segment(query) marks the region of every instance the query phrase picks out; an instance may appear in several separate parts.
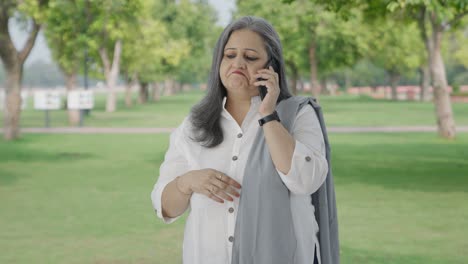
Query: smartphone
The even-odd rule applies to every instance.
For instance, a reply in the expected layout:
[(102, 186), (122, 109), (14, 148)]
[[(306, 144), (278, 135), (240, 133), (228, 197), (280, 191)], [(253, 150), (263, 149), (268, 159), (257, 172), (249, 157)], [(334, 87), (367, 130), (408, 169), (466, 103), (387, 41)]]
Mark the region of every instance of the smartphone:
[[(259, 94), (261, 98), (261, 100), (263, 100), (267, 93), (267, 89), (266, 86), (262, 85), (260, 85), (259, 87), (258, 85), (259, 93)], [(266, 79), (261, 78), (257, 78), (257, 81), (263, 81)]]
[[(260, 85), (259, 87), (258, 85), (259, 92), (261, 99), (262, 100), (263, 100), (267, 93), (267, 89), (266, 86)], [(264, 68), (267, 69), (271, 66), (272, 66), (274, 71), (276, 72), (276, 67), (273, 65), (271, 60), (269, 60)], [(257, 81), (263, 81), (266, 79), (261, 78), (257, 78)]]

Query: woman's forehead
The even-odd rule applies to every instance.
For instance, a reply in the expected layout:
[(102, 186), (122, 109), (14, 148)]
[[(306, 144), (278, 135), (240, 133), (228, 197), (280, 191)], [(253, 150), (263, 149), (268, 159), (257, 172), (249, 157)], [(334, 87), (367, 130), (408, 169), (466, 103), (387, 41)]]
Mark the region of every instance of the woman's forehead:
[(257, 33), (253, 31), (246, 29), (237, 30), (232, 33), (225, 46), (225, 50), (242, 50), (253, 51), (258, 53), (265, 52), (264, 42), (261, 36)]

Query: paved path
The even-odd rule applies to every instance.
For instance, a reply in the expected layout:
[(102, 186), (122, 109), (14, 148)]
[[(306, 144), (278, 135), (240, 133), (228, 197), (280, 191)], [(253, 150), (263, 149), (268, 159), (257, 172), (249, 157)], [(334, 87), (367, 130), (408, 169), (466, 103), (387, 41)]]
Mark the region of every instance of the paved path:
[[(68, 127), (60, 127), (56, 128), (25, 128), (21, 129), (21, 133), (38, 133), (61, 134), (147, 134), (168, 133), (174, 130), (174, 128), (113, 128), (91, 127), (76, 128)], [(403, 132), (436, 132), (437, 128), (434, 126), (386, 126), (384, 127), (328, 127), (328, 132), (335, 133), (345, 133), (382, 132), (386, 133)], [(468, 126), (458, 126), (456, 130), (459, 132), (468, 132)], [(0, 131), (4, 132), (1, 128)]]

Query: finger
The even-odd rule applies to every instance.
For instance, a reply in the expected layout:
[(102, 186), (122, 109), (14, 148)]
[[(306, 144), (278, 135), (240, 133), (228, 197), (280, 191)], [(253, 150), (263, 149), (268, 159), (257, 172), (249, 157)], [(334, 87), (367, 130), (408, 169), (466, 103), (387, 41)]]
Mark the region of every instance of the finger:
[(215, 180), (211, 183), (216, 186), (225, 192), (233, 196), (240, 197), (240, 194), (232, 187), (226, 183), (219, 181)]
[(241, 185), (236, 181), (230, 177), (229, 176), (225, 176), (228, 178), (223, 182), (225, 182), (230, 185), (235, 187), (236, 188), (240, 189), (241, 187)]
[(265, 87), (270, 88), (269, 85), (270, 87), (270, 83), (267, 81), (259, 81), (252, 83), (256, 86), (267, 86)]
[(225, 183), (233, 186), (237, 188), (241, 188), (241, 185), (236, 181), (227, 175), (219, 171), (213, 170), (216, 175), (216, 179), (217, 179)]
[(267, 80), (275, 77), (274, 76), (272, 73), (258, 73), (260, 74), (255, 74), (254, 76), (256, 79), (261, 78), (265, 80)]
[(222, 181), (223, 181), (224, 175), (223, 173), (218, 171), (214, 171), (215, 180), (216, 179)]
[(220, 198), (215, 195), (206, 189), (202, 191), (202, 195), (203, 194), (209, 198), (219, 203), (224, 203), (224, 201)]
[(253, 84), (256, 86), (264, 86), (268, 88), (268, 92), (269, 90), (270, 92), (269, 88), (270, 89), (278, 90), (274, 88), (277, 87), (276, 83), (272, 80), (267, 80), (265, 81), (258, 81)]
[(271, 74), (275, 72), (273, 68), (270, 66), (270, 68), (266, 69), (261, 69), (256, 72), (258, 73), (267, 73)]
[(212, 185), (208, 187), (208, 191), (209, 189), (211, 193), (216, 195), (217, 196), (221, 198), (229, 201), (233, 201), (233, 198), (225, 193), (223, 190), (214, 185)]

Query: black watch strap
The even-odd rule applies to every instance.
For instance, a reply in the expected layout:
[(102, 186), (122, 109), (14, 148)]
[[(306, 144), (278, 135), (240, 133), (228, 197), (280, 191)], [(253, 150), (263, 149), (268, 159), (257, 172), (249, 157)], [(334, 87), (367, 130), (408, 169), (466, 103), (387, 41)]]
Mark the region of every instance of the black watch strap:
[(260, 126), (262, 126), (266, 123), (271, 121), (276, 120), (279, 122), (280, 122), (280, 119), (277, 112), (275, 110), (273, 113), (262, 118), (258, 120)]

